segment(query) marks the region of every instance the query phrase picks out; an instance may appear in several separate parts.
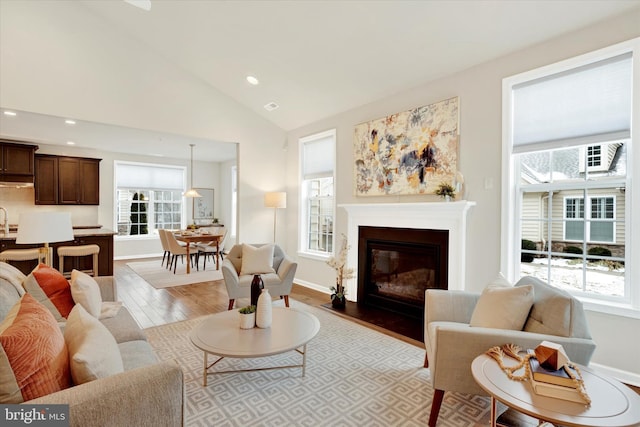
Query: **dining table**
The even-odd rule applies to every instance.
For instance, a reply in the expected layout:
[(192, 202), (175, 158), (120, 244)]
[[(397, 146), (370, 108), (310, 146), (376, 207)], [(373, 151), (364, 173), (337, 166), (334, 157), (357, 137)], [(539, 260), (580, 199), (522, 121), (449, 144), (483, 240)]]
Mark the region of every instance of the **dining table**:
[[(206, 242), (211, 243), (215, 242), (216, 246), (216, 270), (219, 270), (220, 266), (219, 264), (220, 250), (219, 245), (225, 233), (215, 234), (188, 230), (186, 231), (181, 231), (174, 233), (176, 240), (187, 243), (186, 248), (186, 252), (187, 260), (190, 260), (190, 251), (192, 243), (201, 243)], [(190, 275), (191, 269), (191, 262), (186, 262), (186, 273)]]

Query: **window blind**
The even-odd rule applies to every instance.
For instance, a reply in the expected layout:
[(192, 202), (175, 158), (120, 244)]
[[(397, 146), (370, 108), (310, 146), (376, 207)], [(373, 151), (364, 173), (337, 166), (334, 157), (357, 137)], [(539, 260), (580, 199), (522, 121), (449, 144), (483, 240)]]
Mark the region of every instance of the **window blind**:
[(302, 165), (302, 176), (304, 180), (318, 178), (333, 176), (334, 162), (335, 139), (334, 134), (303, 142)]
[(512, 88), (513, 102), (513, 149), (514, 153), (586, 144), (607, 142), (630, 137), (632, 90), (632, 59), (631, 52), (517, 85)]
[(150, 189), (177, 190), (184, 191), (184, 180), (185, 168), (148, 164), (137, 164), (116, 162), (115, 166), (116, 180), (116, 187), (121, 188)]

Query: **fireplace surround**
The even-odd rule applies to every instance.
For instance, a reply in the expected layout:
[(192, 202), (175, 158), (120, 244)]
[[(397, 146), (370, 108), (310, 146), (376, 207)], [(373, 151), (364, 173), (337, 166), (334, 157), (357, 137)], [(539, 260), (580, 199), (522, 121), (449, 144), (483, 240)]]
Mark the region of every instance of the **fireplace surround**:
[(342, 204), (338, 206), (347, 211), (348, 217), (347, 236), (350, 246), (347, 258), (347, 264), (355, 267), (356, 277), (352, 279), (346, 284), (347, 292), (347, 299), (351, 301), (358, 301), (358, 277), (361, 273), (358, 262), (359, 240), (359, 230), (361, 226), (405, 228), (448, 231), (448, 240), (446, 278), (447, 290), (464, 290), (466, 263), (466, 227), (468, 210), (477, 203), (468, 201), (456, 201), (454, 202), (395, 203)]

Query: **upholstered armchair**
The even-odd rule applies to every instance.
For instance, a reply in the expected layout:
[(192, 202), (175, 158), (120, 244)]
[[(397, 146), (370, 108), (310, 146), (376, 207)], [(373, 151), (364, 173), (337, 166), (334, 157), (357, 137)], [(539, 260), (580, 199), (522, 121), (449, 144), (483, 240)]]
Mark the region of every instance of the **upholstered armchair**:
[[(520, 302), (530, 297), (529, 304), (504, 300), (504, 311), (498, 307), (495, 300), (488, 299), (488, 288), (481, 294), (462, 291), (427, 290), (425, 296), (424, 340), (426, 349), (425, 366), (429, 368), (431, 381), (434, 391), (429, 421), (429, 427), (435, 427), (445, 391), (459, 392), (468, 394), (487, 395), (473, 380), (471, 369), (472, 360), (492, 347), (512, 343), (520, 346), (523, 350), (532, 349), (545, 340), (562, 345), (571, 361), (585, 365), (589, 363), (596, 346), (591, 337), (581, 302), (566, 292), (548, 285), (540, 280), (532, 277), (524, 277), (511, 289), (519, 294)], [(505, 322), (518, 330), (499, 328), (500, 324)], [(522, 306), (522, 320), (517, 319), (518, 304)], [(484, 303), (484, 314), (475, 309)], [(514, 322), (523, 326), (513, 326)], [(481, 297), (486, 299), (481, 304)], [(484, 326), (483, 322), (491, 326)]]
[[(254, 274), (260, 274), (263, 280), (265, 288), (269, 290), (270, 295), (284, 297), (285, 305), (289, 308), (289, 297), (297, 267), (297, 263), (284, 253), (280, 246), (273, 245), (273, 254), (266, 268), (263, 262), (257, 262), (254, 255), (251, 260), (252, 266), (243, 265), (243, 255), (256, 253), (250, 248), (266, 249), (264, 244), (250, 244), (248, 248), (242, 244), (234, 245), (222, 263), (222, 271), (229, 298), (228, 310), (232, 309), (237, 298), (251, 298), (251, 284)], [(270, 272), (268, 267), (273, 268)]]

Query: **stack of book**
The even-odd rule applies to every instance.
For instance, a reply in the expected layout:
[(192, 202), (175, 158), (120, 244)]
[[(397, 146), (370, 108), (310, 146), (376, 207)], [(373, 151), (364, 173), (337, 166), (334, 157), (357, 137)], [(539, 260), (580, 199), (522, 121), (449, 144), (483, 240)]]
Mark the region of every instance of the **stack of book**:
[[(530, 372), (530, 381), (535, 394), (586, 404), (588, 403), (580, 392), (576, 383), (566, 370), (571, 369), (574, 377), (579, 377), (578, 373), (565, 365), (564, 367), (555, 371), (548, 370), (541, 366), (534, 355), (529, 358)], [(533, 354), (533, 349), (528, 351)]]

